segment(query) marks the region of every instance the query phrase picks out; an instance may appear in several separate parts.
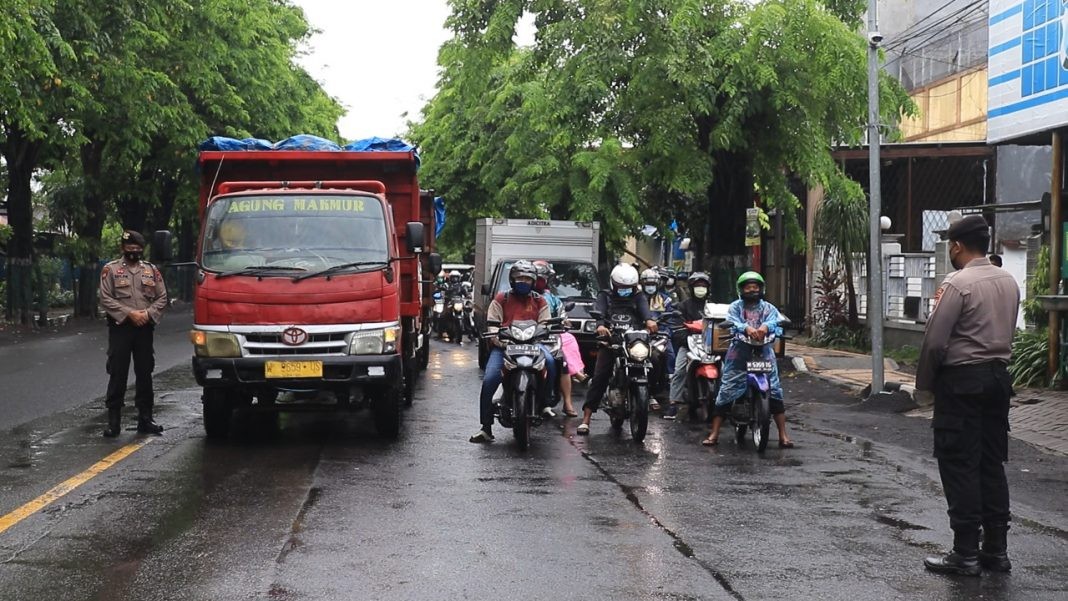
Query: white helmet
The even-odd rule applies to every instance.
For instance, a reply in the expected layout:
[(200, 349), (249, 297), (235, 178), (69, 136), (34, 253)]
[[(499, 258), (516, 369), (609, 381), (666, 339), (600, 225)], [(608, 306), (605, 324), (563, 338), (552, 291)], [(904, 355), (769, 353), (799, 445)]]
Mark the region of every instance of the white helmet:
[(633, 287), (638, 285), (639, 281), (639, 273), (633, 266), (626, 264), (618, 264), (611, 272), (610, 277), (613, 287)]

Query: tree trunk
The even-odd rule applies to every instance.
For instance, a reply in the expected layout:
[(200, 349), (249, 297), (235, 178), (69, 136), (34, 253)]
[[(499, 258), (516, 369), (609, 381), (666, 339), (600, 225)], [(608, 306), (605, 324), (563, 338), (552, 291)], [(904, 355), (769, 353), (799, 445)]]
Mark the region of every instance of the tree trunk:
[(7, 320), (16, 320), (25, 325), (32, 323), (33, 266), (34, 254), (33, 242), (34, 236), (31, 180), (44, 141), (30, 139), (20, 128), (9, 125), (6, 129), (6, 138), (3, 149), (8, 171), (8, 218), (12, 231), (12, 237), (8, 244), (9, 295), (6, 316)]
[[(99, 280), (100, 239), (106, 216), (104, 197), (101, 191), (101, 166), (104, 148), (104, 143), (90, 142), (80, 148), (83, 174), (86, 183), (84, 201), (86, 209), (86, 220), (75, 229), (80, 239), (87, 242), (88, 254), (80, 266), (80, 276), (75, 315), (85, 317), (95, 317), (97, 308), (97, 295)], [(104, 249), (104, 252), (113, 252), (115, 249)]]
[(854, 283), (852, 253), (843, 255), (845, 264), (848, 314), (848, 324), (851, 329), (855, 329), (859, 327), (859, 318), (857, 306), (857, 297)]

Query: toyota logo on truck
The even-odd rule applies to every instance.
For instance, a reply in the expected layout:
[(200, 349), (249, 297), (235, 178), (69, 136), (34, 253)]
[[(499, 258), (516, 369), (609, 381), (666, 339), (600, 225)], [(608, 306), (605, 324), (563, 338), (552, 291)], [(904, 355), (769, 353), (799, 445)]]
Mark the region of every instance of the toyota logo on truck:
[(295, 327), (286, 328), (282, 333), (282, 342), (289, 346), (298, 346), (304, 344), (308, 339), (308, 333), (302, 329)]

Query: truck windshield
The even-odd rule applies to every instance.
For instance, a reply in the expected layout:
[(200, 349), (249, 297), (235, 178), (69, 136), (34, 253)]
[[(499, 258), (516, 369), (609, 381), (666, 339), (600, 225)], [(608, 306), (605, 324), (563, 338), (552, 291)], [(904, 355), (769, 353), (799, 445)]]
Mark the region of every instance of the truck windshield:
[(224, 272), (240, 271), (251, 267), (290, 268), (296, 271), (313, 271), (351, 263), (371, 264), (388, 262), (387, 228), (382, 202), (375, 196), (356, 195), (295, 194), (285, 195), (224, 197), (213, 202), (208, 209), (201, 244), (203, 269)]
[[(587, 298), (591, 299), (596, 298), (601, 285), (597, 270), (591, 263), (560, 260), (551, 262), (556, 275), (549, 291), (563, 299)], [(509, 260), (503, 263), (498, 292), (508, 290), (510, 286), (507, 275), (514, 261)]]

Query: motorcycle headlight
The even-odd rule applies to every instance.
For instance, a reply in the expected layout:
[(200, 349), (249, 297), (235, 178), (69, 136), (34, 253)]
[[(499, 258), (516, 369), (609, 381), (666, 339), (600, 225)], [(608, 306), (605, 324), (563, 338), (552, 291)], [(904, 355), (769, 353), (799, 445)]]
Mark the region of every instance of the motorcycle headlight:
[(522, 329), (513, 327), (511, 331), (512, 338), (518, 342), (525, 342), (530, 340), (533, 338), (536, 331), (536, 324)]
[(434, 313), (442, 313), (444, 308), (442, 304), (435, 304), (433, 308)]
[(219, 332), (207, 332), (193, 329), (190, 333), (190, 339), (194, 346), (195, 354), (202, 357), (228, 358), (241, 356), (241, 350), (239, 342), (236, 336), (232, 334)]
[(453, 309), (455, 312), (459, 312), (463, 311), (464, 306), (463, 303), (458, 301), (453, 303)]
[(628, 352), (631, 358), (642, 362), (648, 358), (650, 351), (649, 347), (643, 342), (636, 342), (629, 347)]
[(396, 352), (397, 342), (400, 332), (400, 328), (395, 326), (388, 328), (355, 332), (351, 337), (349, 349), (349, 354), (354, 355), (387, 354)]

